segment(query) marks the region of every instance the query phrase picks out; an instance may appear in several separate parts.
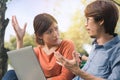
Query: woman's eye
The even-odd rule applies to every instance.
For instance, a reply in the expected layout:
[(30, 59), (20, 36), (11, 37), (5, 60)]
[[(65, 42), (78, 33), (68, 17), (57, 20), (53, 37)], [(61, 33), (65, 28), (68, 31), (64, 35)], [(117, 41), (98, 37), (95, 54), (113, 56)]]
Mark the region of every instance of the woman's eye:
[(49, 30), (45, 33), (50, 34), (52, 33), (52, 30)]

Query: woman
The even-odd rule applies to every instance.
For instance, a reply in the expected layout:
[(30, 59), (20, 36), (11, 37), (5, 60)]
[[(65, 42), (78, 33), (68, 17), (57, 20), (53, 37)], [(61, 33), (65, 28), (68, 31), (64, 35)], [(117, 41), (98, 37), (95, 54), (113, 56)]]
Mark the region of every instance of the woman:
[[(55, 18), (49, 14), (45, 13), (41, 14), (37, 14), (39, 15), (35, 16), (33, 24), (34, 26), (34, 31), (37, 45), (38, 46), (34, 48), (35, 53), (38, 59), (40, 64), (41, 64), (42, 68), (47, 80), (72, 80), (72, 79), (74, 76), (70, 71), (65, 68), (61, 66), (56, 63), (56, 60), (54, 56), (54, 52), (57, 52), (55, 51), (62, 53), (60, 54), (64, 56), (64, 57), (68, 59), (72, 59), (72, 53), (75, 49), (72, 41), (68, 40), (61, 40), (59, 36), (59, 34), (57, 22)], [(23, 48), (23, 37), (24, 37), (27, 24), (25, 24), (23, 29), (21, 29), (19, 25), (15, 16), (13, 16), (12, 19), (12, 24), (15, 31), (17, 38), (16, 36), (17, 44), (17, 49), (21, 48), (22, 46)], [(10, 80), (6, 77), (11, 77), (7, 75), (8, 71), (3, 78), (2, 80)], [(15, 74), (15, 72), (13, 71), (11, 72)], [(16, 79), (14, 79), (15, 80), (17, 80), (17, 76)], [(12, 75), (14, 77), (12, 78), (16, 77)], [(13, 79), (11, 79), (12, 80), (13, 80)]]

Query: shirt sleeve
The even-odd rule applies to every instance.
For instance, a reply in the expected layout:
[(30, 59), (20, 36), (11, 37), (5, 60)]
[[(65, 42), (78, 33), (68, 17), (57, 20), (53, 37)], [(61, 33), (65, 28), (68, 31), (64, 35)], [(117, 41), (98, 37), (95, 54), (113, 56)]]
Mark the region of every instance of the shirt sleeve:
[[(107, 80), (120, 80), (120, 52), (119, 50), (117, 57), (118, 58), (115, 58), (112, 66), (112, 70), (110, 75)], [(115, 56), (115, 55), (114, 54), (114, 56)]]

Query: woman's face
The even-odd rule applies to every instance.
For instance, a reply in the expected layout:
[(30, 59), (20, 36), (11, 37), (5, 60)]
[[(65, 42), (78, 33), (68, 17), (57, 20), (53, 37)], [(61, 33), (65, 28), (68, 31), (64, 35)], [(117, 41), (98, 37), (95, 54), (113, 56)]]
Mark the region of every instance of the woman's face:
[(54, 22), (48, 29), (48, 30), (44, 32), (42, 38), (44, 42), (45, 45), (51, 46), (55, 46), (60, 44), (59, 32), (57, 23)]

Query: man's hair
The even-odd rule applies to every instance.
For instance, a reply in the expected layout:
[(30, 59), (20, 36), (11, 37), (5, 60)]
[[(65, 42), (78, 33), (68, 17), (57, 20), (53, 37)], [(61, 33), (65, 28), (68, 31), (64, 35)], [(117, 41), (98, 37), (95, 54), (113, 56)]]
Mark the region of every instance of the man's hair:
[(95, 1), (91, 3), (88, 5), (87, 6), (85, 10), (85, 16), (88, 17), (93, 17), (95, 21), (99, 21), (104, 20), (103, 26), (104, 25), (105, 32), (111, 34), (109, 35), (113, 35), (115, 30), (116, 25), (119, 17), (119, 12), (117, 7), (112, 1), (108, 0), (99, 0)]

